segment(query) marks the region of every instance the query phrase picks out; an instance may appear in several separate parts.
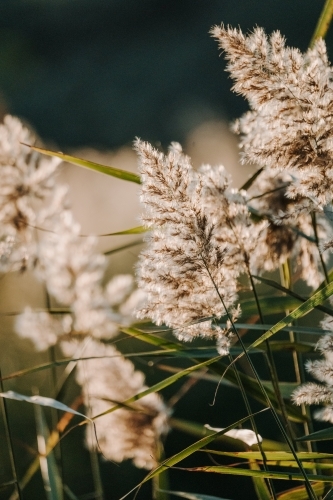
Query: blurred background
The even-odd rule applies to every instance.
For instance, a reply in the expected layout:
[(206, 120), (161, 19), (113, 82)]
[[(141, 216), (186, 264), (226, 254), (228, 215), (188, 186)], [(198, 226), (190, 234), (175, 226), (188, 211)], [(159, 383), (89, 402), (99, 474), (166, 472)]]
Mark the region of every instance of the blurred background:
[[(48, 147), (123, 169), (136, 171), (136, 158), (130, 146), (137, 135), (164, 150), (170, 141), (180, 141), (196, 166), (205, 163), (223, 163), (233, 176), (235, 185), (241, 185), (249, 176), (252, 168), (239, 165), (237, 140), (229, 130), (229, 123), (247, 109), (246, 101), (230, 92), (232, 84), (225, 70), (225, 63), (208, 31), (215, 24), (224, 23), (250, 30), (256, 25), (265, 27), (266, 31), (281, 30), (290, 45), (306, 50), (325, 0), (135, 0), (0, 0), (0, 115), (10, 113), (19, 117), (34, 129)], [(76, 219), (81, 223), (83, 234), (104, 234), (138, 226), (140, 212), (138, 186), (65, 164), (60, 171), (60, 181), (70, 184), (70, 196)], [(224, 388), (214, 409), (210, 408), (215, 386), (200, 382), (177, 406), (177, 417), (185, 417), (190, 407), (192, 420), (224, 427), (245, 414), (236, 390)], [(250, 479), (238, 478), (237, 483), (224, 477), (209, 478), (209, 486), (202, 481), (206, 478), (174, 471), (172, 488), (190, 491), (200, 491), (233, 499), (246, 498), (255, 498)], [(45, 291), (27, 275), (2, 277), (0, 313), (22, 310), (24, 306), (45, 307)], [(1, 350), (0, 361), (4, 374), (48, 360), (47, 354), (35, 354), (31, 343), (17, 338), (13, 333), (12, 318), (5, 317), (0, 326), (0, 341), (3, 346), (11, 338), (10, 347)], [(16, 452), (21, 459), (18, 473), (23, 474), (32, 459), (35, 436), (33, 411), (13, 402), (9, 407)], [(145, 475), (127, 463), (119, 466), (101, 461), (101, 467), (106, 500), (116, 500)], [(66, 461), (65, 469), (79, 495), (94, 488), (89, 475), (89, 457), (87, 452), (75, 448), (74, 441), (64, 441)], [(106, 279), (118, 273), (132, 272), (141, 245), (111, 256)], [(7, 383), (5, 389), (13, 389), (28, 393), (34, 384), (47, 396), (51, 381), (44, 375), (33, 375), (18, 383)], [(100, 251), (107, 251), (137, 239), (134, 235), (99, 238)], [(24, 494), (24, 500), (44, 498), (40, 476), (36, 475)], [(167, 444), (168, 455), (193, 442), (193, 438), (174, 434)], [(8, 458), (3, 448), (1, 459), (0, 480), (9, 480)], [(150, 384), (165, 375), (138, 363), (139, 369), (145, 369)], [(327, 37), (329, 54), (333, 54), (333, 31)], [(148, 500), (151, 494), (149, 489), (143, 489), (137, 498)], [(0, 500), (8, 499), (8, 493), (0, 490)], [(71, 391), (64, 400), (70, 404)]]

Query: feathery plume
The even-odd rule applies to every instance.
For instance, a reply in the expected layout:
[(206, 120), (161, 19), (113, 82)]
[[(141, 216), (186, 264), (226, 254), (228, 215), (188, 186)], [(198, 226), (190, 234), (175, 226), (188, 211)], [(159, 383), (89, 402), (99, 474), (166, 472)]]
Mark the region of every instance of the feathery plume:
[[(258, 235), (255, 248), (252, 254), (252, 260), (255, 274), (275, 270), (289, 258), (293, 261), (295, 270), (308, 285), (316, 289), (324, 278), (319, 270), (321, 266), (319, 250), (315, 242), (315, 237), (311, 217), (308, 212), (308, 204), (307, 199), (299, 199), (298, 206), (303, 208), (295, 215), (295, 201), (285, 196), (286, 192), (293, 180), (291, 175), (287, 171), (281, 173), (267, 167), (257, 178), (248, 191), (248, 204), (261, 216), (271, 222)], [(321, 216), (317, 216), (317, 235), (320, 240), (325, 239), (330, 230), (327, 220)]]
[[(173, 328), (178, 338), (185, 340), (190, 340), (197, 336), (219, 338), (225, 334), (214, 322), (214, 318), (219, 318), (225, 314), (222, 298), (227, 308), (232, 306), (236, 298), (236, 279), (239, 273), (236, 264), (232, 267), (224, 265), (227, 252), (227, 244), (218, 240), (219, 228), (208, 198), (208, 188), (205, 182), (210, 175), (204, 171), (197, 173), (193, 170), (189, 158), (182, 153), (180, 145), (173, 143), (168, 154), (164, 155), (156, 150), (148, 143), (137, 140), (135, 146), (139, 156), (139, 165), (142, 181), (141, 199), (146, 209), (141, 222), (151, 230), (147, 238), (148, 247), (141, 253), (137, 272), (139, 287), (147, 294), (146, 305), (137, 313), (140, 318), (149, 317), (158, 325), (163, 323)], [(228, 183), (225, 171), (220, 167), (217, 174), (223, 187)]]
[[(96, 430), (99, 445), (103, 454), (107, 459), (118, 462), (131, 458), (137, 467), (151, 469), (157, 466), (158, 452), (158, 441), (168, 432), (168, 410), (157, 393), (151, 393), (128, 407), (118, 409), (95, 420)], [(77, 364), (76, 375), (77, 381), (82, 387), (85, 404), (91, 411), (93, 417), (108, 410), (114, 406), (145, 390), (143, 373), (135, 370), (134, 365), (123, 357), (113, 346), (100, 343), (91, 339), (83, 353), (84, 357), (97, 357), (97, 359), (82, 360)], [(63, 343), (62, 348), (66, 354), (73, 355), (73, 344)], [(91, 434), (87, 432), (86, 441), (88, 448), (96, 448), (96, 443), (91, 438)]]
[(307, 361), (306, 366), (307, 371), (315, 378), (323, 384), (312, 383), (314, 382), (303, 384), (293, 392), (292, 397), (293, 401), (299, 405), (304, 403), (308, 405), (317, 404), (322, 404), (326, 406), (314, 413), (314, 417), (318, 420), (326, 421), (333, 424), (333, 339), (333, 335), (325, 335), (318, 341), (317, 348), (325, 358), (323, 360)]
[[(44, 222), (56, 208), (50, 202), (55, 195), (55, 182), (54, 175), (60, 160), (55, 158), (46, 158), (31, 150), (26, 144), (32, 144), (36, 143), (36, 138), (29, 129), (24, 126), (17, 118), (7, 115), (0, 127), (0, 171), (1, 175), (0, 196), (0, 239), (1, 245), (0, 252), (0, 262), (1, 270), (5, 271), (11, 269), (24, 268), (35, 259), (35, 247), (34, 228)], [(47, 200), (50, 206), (44, 205)]]
[(293, 183), (287, 190), (288, 196), (295, 199), (299, 196), (309, 198), (314, 207), (321, 208), (332, 201), (331, 185), (333, 176), (333, 138), (332, 134), (333, 116), (333, 94), (332, 69), (328, 62), (325, 43), (322, 39), (317, 40), (313, 48), (302, 54), (298, 49), (286, 47), (284, 37), (278, 32), (273, 32), (269, 38), (262, 28), (256, 28), (247, 37), (238, 29), (226, 28), (222, 25), (214, 27), (211, 32), (225, 52), (228, 63), (228, 70), (235, 81), (233, 90), (248, 99), (251, 110), (236, 122), (235, 129), (241, 136), (241, 145), (243, 152), (243, 161), (281, 170), (288, 170), (294, 177)]

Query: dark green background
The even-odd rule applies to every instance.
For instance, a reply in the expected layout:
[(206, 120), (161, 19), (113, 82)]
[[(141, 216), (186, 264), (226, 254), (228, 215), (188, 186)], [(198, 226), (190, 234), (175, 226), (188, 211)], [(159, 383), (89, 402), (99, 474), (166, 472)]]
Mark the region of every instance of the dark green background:
[(207, 34), (211, 26), (222, 22), (248, 30), (257, 25), (266, 27), (267, 32), (278, 29), (286, 36), (289, 44), (305, 50), (310, 39), (323, 4), (322, 0), (77, 0), (0, 0), (0, 87), (8, 111), (25, 118), (34, 125), (42, 138), (52, 141), (62, 147), (69, 146), (94, 145), (100, 147), (113, 147), (129, 143), (137, 136), (152, 141), (167, 143), (172, 140), (182, 141), (192, 127), (209, 118), (233, 118), (241, 114), (246, 106), (242, 99), (230, 93), (230, 81), (224, 71), (224, 60), (219, 57), (217, 43)]
[[(305, 50), (313, 32), (324, 1), (301, 0), (52, 0), (0, 0), (0, 88), (4, 110), (29, 121), (44, 140), (62, 148), (92, 145), (101, 148), (112, 148), (132, 142), (135, 136), (165, 145), (172, 140), (182, 141), (193, 127), (208, 119), (234, 119), (246, 109), (246, 102), (229, 92), (231, 83), (224, 71), (225, 66), (214, 40), (207, 34), (212, 25), (222, 22), (248, 30), (257, 25), (265, 27), (267, 32), (278, 29), (285, 35), (289, 44)], [(217, 426), (225, 426), (245, 415), (245, 409), (237, 390), (222, 388), (215, 406), (210, 407), (216, 386), (201, 382), (177, 405), (176, 416)], [(235, 500), (255, 498), (250, 479), (172, 471), (173, 489), (201, 492)], [(74, 433), (64, 441), (64, 473), (68, 482), (78, 494), (92, 490), (88, 453), (78, 446)], [(25, 459), (18, 465), (21, 476), (32, 457), (23, 453), (23, 441), (28, 436), (31, 446), (35, 446), (34, 419), (32, 410), (22, 403), (12, 403), (9, 407), (17, 457)], [(119, 466), (101, 461), (101, 467), (107, 500), (116, 500), (137, 483), (144, 474), (126, 463)], [(195, 438), (173, 433), (167, 443), (167, 456), (173, 454), (192, 442)], [(24, 494), (24, 500), (37, 500), (43, 497), (41, 477), (37, 475)], [(10, 479), (2, 429), (2, 475)], [(149, 385), (166, 375), (146, 366)], [(273, 425), (266, 415), (259, 417), (259, 425), (264, 422), (268, 437)], [(139, 491), (138, 500), (150, 500), (150, 488)], [(204, 464), (201, 457), (188, 459), (185, 465)], [(1, 500), (8, 499), (8, 492), (3, 490), (0, 494)], [(333, 38), (329, 35), (328, 43), (332, 55)], [(174, 391), (174, 387), (164, 395), (169, 398)], [(141, 369), (146, 367), (140, 362), (136, 365)]]

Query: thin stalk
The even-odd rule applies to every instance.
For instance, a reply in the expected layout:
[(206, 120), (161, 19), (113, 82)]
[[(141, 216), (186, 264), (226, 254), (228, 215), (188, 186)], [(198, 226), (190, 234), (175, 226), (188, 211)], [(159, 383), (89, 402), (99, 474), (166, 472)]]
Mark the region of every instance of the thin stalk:
[[(301, 353), (298, 353), (296, 349), (293, 349), (292, 354), (294, 368), (296, 381), (298, 385), (305, 381), (303, 366), (302, 357)], [(292, 285), (290, 260), (288, 258), (287, 261), (281, 265), (280, 270), (281, 284), (286, 288), (291, 289)], [(309, 418), (303, 422), (304, 434), (308, 434), (313, 431), (310, 427), (311, 419)], [(289, 338), (290, 342), (294, 343), (299, 340), (299, 335), (294, 333), (293, 331), (289, 331)], [(301, 408), (302, 415), (309, 417), (309, 411), (307, 406), (302, 403)], [(306, 445), (309, 452), (312, 452), (314, 448), (313, 446), (313, 442), (307, 440)], [(285, 312), (287, 316), (290, 312), (287, 308)]]
[[(274, 391), (278, 402), (284, 423), (285, 427), (288, 431), (291, 439), (295, 446), (294, 439), (294, 435), (293, 430), (291, 426), (285, 406), (283, 398), (279, 386), (279, 381), (275, 364), (269, 341), (267, 339), (265, 342), (267, 355), (266, 359), (272, 382)], [(248, 273), (255, 299), (261, 323), (264, 324), (264, 319), (262, 313), (258, 296), (254, 282), (248, 266)]]
[[(56, 359), (56, 351), (55, 346), (50, 346), (48, 351), (49, 353), (49, 359), (51, 363), (54, 363), (51, 369), (52, 391), (54, 393), (56, 392), (57, 380), (57, 372), (55, 363)], [(60, 470), (62, 485), (65, 483), (64, 478), (64, 472), (62, 450), (62, 443), (59, 442), (54, 451), (55, 458), (58, 466)], [(51, 409), (51, 415), (52, 427), (54, 430), (57, 426), (57, 424), (61, 417), (59, 410)], [(51, 299), (46, 286), (45, 287), (45, 296), (46, 308), (49, 314), (51, 310)]]
[(314, 32), (310, 42), (310, 47), (312, 47), (317, 39), (325, 37), (329, 28), (332, 19), (333, 13), (333, 0), (326, 0), (323, 9), (319, 18)]
[[(262, 456), (264, 470), (268, 471), (267, 463), (267, 459), (260, 440), (258, 430), (249, 401), (241, 379), (238, 372), (236, 366), (234, 366), (234, 371), (237, 381), (239, 388), (240, 388), (244, 403), (249, 416), (250, 416), (250, 420), (254, 433), (255, 433), (259, 450)], [(267, 481), (271, 496), (275, 500), (277, 499), (275, 490), (272, 482), (270, 479)], [(230, 362), (232, 363), (233, 359), (231, 355), (229, 355)]]
[[(20, 500), (22, 500), (22, 495), (19, 483), (17, 476), (13, 448), (11, 433), (9, 425), (8, 417), (7, 406), (5, 398), (1, 398), (1, 402), (4, 424), (6, 439), (8, 444), (9, 456), (10, 465), (12, 470), (12, 473), (16, 488), (17, 496)], [(1, 392), (4, 392), (4, 387), (3, 385), (1, 369), (0, 370), (0, 386)]]
[(329, 284), (329, 277), (327, 269), (324, 261), (322, 256), (322, 252), (320, 250), (318, 234), (317, 229), (317, 224), (315, 211), (311, 213), (311, 218), (314, 232), (315, 242), (318, 250), (321, 263), (325, 277), (326, 284)]
[(232, 327), (243, 350), (245, 356), (251, 368), (256, 379), (260, 389), (263, 394), (275, 420), (285, 440), (288, 445), (290, 450), (293, 455), (296, 462), (304, 478), (305, 483), (309, 494), (309, 498), (313, 500), (318, 500), (305, 471), (299, 459), (295, 450), (292, 442), (285, 430), (278, 416), (274, 407), (271, 402), (263, 385), (258, 374), (248, 353), (240, 335), (228, 310), (221, 295), (215, 282), (212, 277), (208, 267), (203, 257), (201, 256), (204, 265), (215, 289)]
[[(285, 427), (288, 431), (291, 438), (293, 442), (293, 433), (291, 425), (289, 421), (288, 416), (282, 396), (280, 391), (278, 378), (274, 360), (270, 346), (269, 342), (267, 339), (265, 342), (267, 355), (265, 357), (270, 374), (274, 390), (277, 400), (284, 422)], [(240, 249), (243, 255), (244, 263), (246, 267), (247, 273), (249, 277), (253, 292), (258, 312), (260, 318), (261, 324), (264, 324), (264, 321), (258, 296), (256, 292), (256, 288), (254, 283), (249, 264), (250, 260), (248, 253), (240, 240), (239, 245)], [(232, 221), (228, 219), (229, 227), (233, 232), (236, 239), (237, 239), (237, 235), (234, 228)]]
[[(90, 459), (92, 471), (94, 486), (95, 491), (94, 496), (95, 500), (104, 500), (103, 487), (100, 472), (98, 457), (96, 450), (95, 449), (92, 451), (90, 451)], [(95, 439), (95, 435), (93, 432), (92, 426), (90, 424), (91, 430), (91, 434), (93, 434), (90, 439)]]

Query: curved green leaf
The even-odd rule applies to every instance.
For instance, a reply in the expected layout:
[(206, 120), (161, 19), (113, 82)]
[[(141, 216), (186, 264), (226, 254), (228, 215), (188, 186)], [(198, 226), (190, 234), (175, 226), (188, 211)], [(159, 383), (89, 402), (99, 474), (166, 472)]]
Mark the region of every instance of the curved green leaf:
[[(289, 490), (285, 491), (278, 495), (278, 500), (308, 500), (308, 492), (305, 486), (298, 486), (300, 487), (293, 488)], [(316, 495), (320, 496), (324, 493), (325, 489), (325, 485), (322, 483), (317, 482), (319, 483), (313, 483), (312, 485), (313, 491), (314, 491)]]
[[(236, 468), (224, 466), (205, 466), (203, 467), (187, 468), (183, 470), (198, 472), (204, 472), (235, 475), (239, 476), (256, 477), (285, 480), (292, 481), (304, 481), (304, 475), (297, 473), (289, 473), (274, 471), (260, 471), (240, 468)], [(327, 482), (331, 483), (333, 480), (333, 476), (308, 474), (307, 475), (309, 481)]]
[(102, 173), (111, 176), (127, 181), (136, 183), (141, 185), (141, 180), (139, 176), (131, 172), (96, 163), (91, 161), (75, 157), (65, 154), (29, 145), (25, 144), (32, 149), (43, 154), (59, 158), (64, 161), (70, 163)]
[[(305, 302), (297, 308), (276, 324), (249, 346), (248, 351), (258, 346), (266, 340), (290, 324), (293, 320), (297, 319), (306, 315), (310, 312), (318, 305), (319, 305), (330, 297), (333, 293), (333, 282), (331, 282), (322, 289), (315, 293)], [(238, 359), (244, 355), (242, 352), (236, 359)]]
[[(217, 357), (207, 360), (202, 363), (197, 364), (165, 379), (158, 383), (152, 386), (138, 394), (112, 407), (104, 412), (94, 416), (91, 420), (94, 420), (119, 409), (132, 404), (149, 394), (157, 392), (172, 384), (181, 378), (195, 371), (214, 363), (219, 360), (222, 356), (217, 356)], [(85, 424), (86, 422), (81, 423)]]
[(141, 234), (149, 231), (150, 229), (145, 227), (141, 225), (127, 230), (111, 233), (101, 234), (97, 236), (102, 237), (111, 236), (126, 235)]
[(202, 448), (213, 441), (218, 437), (224, 434), (238, 426), (242, 424), (253, 416), (268, 410), (268, 407), (262, 410), (251, 415), (248, 415), (242, 419), (223, 429), (217, 432), (215, 432), (203, 438), (184, 449), (170, 458), (163, 461), (159, 466), (146, 476), (142, 482), (143, 483), (151, 479), (156, 475), (173, 466)]
[(87, 420), (91, 420), (87, 416), (83, 414), (72, 409), (66, 405), (54, 399), (37, 395), (29, 396), (24, 395), (17, 393), (13, 391), (8, 391), (0, 393), (0, 397), (18, 401), (22, 401), (37, 405), (49, 407), (66, 412), (68, 412), (82, 417)]
[[(304, 302), (309, 299), (307, 299), (303, 297), (291, 290), (287, 288), (272, 280), (261, 277), (262, 276), (253, 275), (253, 278), (269, 286), (284, 292), (285, 293), (303, 302)], [(333, 316), (333, 311), (329, 308), (320, 305), (316, 305), (315, 308), (331, 316)]]
[[(255, 451), (228, 452), (216, 450), (206, 449), (200, 451), (204, 452), (224, 456), (244, 459), (249, 460), (257, 460), (262, 461), (262, 453)], [(294, 461), (292, 452), (280, 451), (265, 451), (265, 457), (268, 461), (272, 461), (276, 462), (281, 461)], [(297, 456), (301, 461), (312, 460), (329, 459), (333, 460), (333, 454), (326, 453), (308, 452), (296, 452)], [(333, 467), (332, 463), (329, 467)]]
[(332, 427), (315, 432), (312, 433), (308, 435), (297, 438), (296, 441), (311, 441), (328, 440), (332, 440), (333, 438), (333, 425)]
[(43, 480), (45, 492), (48, 500), (63, 500), (62, 481), (57, 466), (53, 451), (47, 452), (47, 443), (49, 439), (49, 432), (42, 409), (40, 405), (35, 405), (35, 412), (37, 432), (37, 441), (41, 474)]
[(205, 495), (196, 493), (192, 493), (176, 491), (166, 490), (161, 490), (159, 491), (183, 498), (187, 500), (230, 500), (223, 498), (209, 495)]

